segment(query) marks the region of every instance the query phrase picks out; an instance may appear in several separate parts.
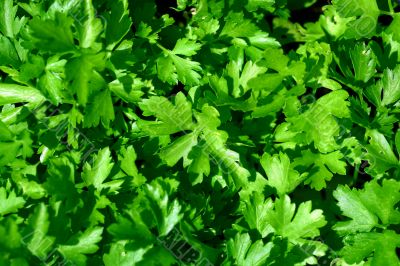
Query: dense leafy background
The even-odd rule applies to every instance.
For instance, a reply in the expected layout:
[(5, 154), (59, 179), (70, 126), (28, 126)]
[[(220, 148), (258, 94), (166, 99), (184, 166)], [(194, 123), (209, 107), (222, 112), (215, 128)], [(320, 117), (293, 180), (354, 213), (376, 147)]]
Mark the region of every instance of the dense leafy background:
[(0, 8), (0, 265), (241, 265), (360, 265), (399, 266), (400, 230), (400, 182), (399, 178), (400, 130), (400, 9), (395, 1), (359, 0), (288, 0), (114, 0), (43, 0), (25, 1), (1, 0)]

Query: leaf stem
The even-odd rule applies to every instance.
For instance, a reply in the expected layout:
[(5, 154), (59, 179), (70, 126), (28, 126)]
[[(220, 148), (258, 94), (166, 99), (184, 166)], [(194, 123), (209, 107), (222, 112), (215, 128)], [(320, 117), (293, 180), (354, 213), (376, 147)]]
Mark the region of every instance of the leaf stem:
[(359, 171), (360, 165), (358, 164), (356, 164), (354, 169), (353, 178), (353, 184), (356, 183), (356, 182), (358, 178)]
[(157, 42), (156, 44), (157, 46), (158, 47), (165, 52), (169, 52), (169, 50), (164, 47)]
[(396, 15), (395, 14), (394, 10), (393, 12), (383, 11), (381, 9), (380, 14), (385, 15), (392, 16)]
[(389, 10), (392, 15), (394, 15), (395, 11), (394, 13), (393, 3), (392, 5), (392, 0), (388, 0), (388, 4)]

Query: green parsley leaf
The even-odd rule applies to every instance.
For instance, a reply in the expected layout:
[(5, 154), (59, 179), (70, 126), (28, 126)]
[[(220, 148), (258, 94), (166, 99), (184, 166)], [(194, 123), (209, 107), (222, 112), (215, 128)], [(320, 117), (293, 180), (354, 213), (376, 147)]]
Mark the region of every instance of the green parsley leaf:
[(232, 257), (237, 265), (264, 265), (265, 262), (269, 255), (270, 251), (272, 247), (272, 243), (264, 244), (262, 240), (259, 240), (253, 243), (250, 239), (249, 234), (237, 234), (234, 239), (230, 239), (228, 243), (227, 248), (228, 255)]
[(98, 152), (97, 156), (95, 156), (93, 165), (91, 167), (89, 163), (85, 163), (83, 171), (82, 177), (86, 184), (87, 185), (93, 185), (95, 188), (100, 190), (103, 186), (103, 183), (110, 173), (114, 163), (111, 162), (111, 154), (108, 147), (103, 149)]
[(18, 197), (15, 192), (16, 191), (10, 191), (8, 194), (4, 187), (0, 187), (0, 215), (3, 216), (7, 214), (15, 212), (19, 209), (23, 207), (26, 201), (22, 197)]
[(37, 17), (31, 20), (29, 24), (30, 28), (29, 32), (30, 36), (29, 41), (37, 48), (45, 52), (60, 53), (65, 53), (74, 51), (75, 48), (72, 30), (73, 19), (61, 13), (56, 15), (54, 20), (50, 19), (41, 19)]
[(355, 38), (357, 39), (372, 36), (375, 32), (377, 26), (377, 22), (380, 11), (377, 4), (376, 0), (363, 0), (359, 1), (351, 0), (350, 1), (344, 0), (335, 0), (331, 2), (342, 18), (351, 18), (352, 20), (346, 24), (347, 28), (344, 34), (344, 38)]
[[(341, 186), (333, 193), (334, 197), (338, 200), (338, 204), (344, 215), (351, 218), (351, 221), (339, 222), (333, 228), (342, 234), (360, 232), (369, 232), (374, 227), (379, 225), (379, 219), (385, 226), (392, 223), (396, 224), (400, 222), (400, 212), (394, 209), (394, 205), (400, 200), (398, 193), (400, 186), (398, 182), (391, 180), (384, 180), (382, 186), (378, 185), (376, 181), (369, 182), (365, 187), (365, 189), (360, 191), (343, 186)], [(394, 195), (390, 197), (386, 197), (383, 195)], [(379, 199), (379, 203), (375, 200)]]
[(289, 157), (285, 154), (281, 153), (278, 155), (270, 156), (265, 153), (261, 160), (261, 163), (268, 177), (268, 184), (276, 189), (279, 195), (287, 194), (291, 192), (303, 181), (304, 177), (300, 176), (300, 174), (292, 168), (290, 166), (290, 162)]
[(346, 246), (340, 251), (346, 261), (351, 264), (363, 262), (366, 258), (373, 265), (398, 265), (400, 261), (396, 254), (396, 250), (400, 245), (400, 236), (393, 231), (387, 230), (382, 233), (374, 233), (376, 232), (358, 234), (354, 236), (349, 236), (346, 240)]
[(86, 265), (86, 259), (87, 261), (86, 255), (95, 253), (99, 248), (97, 244), (102, 240), (102, 236), (103, 230), (101, 227), (95, 227), (87, 229), (85, 232), (73, 236), (68, 242), (67, 244), (61, 245), (58, 246), (58, 250), (64, 257), (66, 259), (78, 265)]
[(169, 196), (166, 191), (166, 187), (170, 185), (162, 180), (158, 179), (150, 184), (145, 185), (144, 189), (145, 195), (147, 199), (146, 203), (151, 211), (158, 230), (159, 236), (164, 236), (168, 234), (174, 227), (178, 223), (181, 218), (181, 206), (177, 200), (170, 201)]
[(19, 85), (15, 84), (7, 84), (3, 83), (1, 84), (0, 85), (0, 105), (10, 104), (14, 103), (31, 102), (37, 104), (38, 104), (42, 103), (45, 99), (43, 95), (37, 89)]
[(274, 233), (280, 236), (289, 238), (293, 241), (303, 238), (315, 237), (319, 235), (319, 228), (323, 227), (327, 223), (322, 213), (322, 210), (312, 210), (311, 201), (305, 202), (300, 204), (295, 215), (296, 208), (295, 204), (291, 202), (289, 196), (285, 195), (284, 197), (277, 199), (274, 203), (273, 210), (267, 213), (266, 218), (267, 222), (272, 226)]
[(338, 151), (333, 152), (326, 154), (315, 153), (308, 151), (302, 151), (302, 157), (295, 159), (293, 163), (293, 167), (301, 169), (305, 172), (303, 179), (305, 179), (305, 183), (310, 185), (313, 188), (317, 190), (321, 190), (327, 186), (326, 181), (330, 181), (333, 176), (333, 173), (344, 175), (346, 174), (346, 163), (342, 161), (343, 155)]
[(399, 162), (392, 150), (384, 135), (380, 133), (376, 130), (368, 130), (366, 135), (370, 137), (369, 145), (366, 146), (367, 151), (366, 158), (372, 164), (368, 167), (368, 171), (376, 175), (380, 176), (386, 171), (391, 168), (399, 166)]

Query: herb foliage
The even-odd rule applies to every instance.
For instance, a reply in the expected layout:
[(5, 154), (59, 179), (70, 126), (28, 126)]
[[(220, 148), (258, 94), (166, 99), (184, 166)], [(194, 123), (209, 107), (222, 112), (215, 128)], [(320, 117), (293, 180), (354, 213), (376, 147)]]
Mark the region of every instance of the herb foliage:
[(0, 265), (113, 265), (350, 265), (399, 266), (398, 251), (400, 247), (400, 130), (400, 6), (396, 1), (358, 0), (301, 0), (181, 0), (175, 1), (133, 0), (41, 0), (29, 1), (1, 0), (0, 8)]

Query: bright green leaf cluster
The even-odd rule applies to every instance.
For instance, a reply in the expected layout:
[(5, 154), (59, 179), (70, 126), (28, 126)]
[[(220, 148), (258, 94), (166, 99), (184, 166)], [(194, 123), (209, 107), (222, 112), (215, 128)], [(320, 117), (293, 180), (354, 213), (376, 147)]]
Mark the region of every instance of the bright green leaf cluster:
[(108, 266), (237, 265), (284, 266), (315, 265), (399, 265), (400, 233), (400, 2), (392, 0), (336, 0), (328, 1), (304, 0), (184, 0), (170, 1), (145, 0), (1, 0), (0, 8), (0, 265), (22, 266), (29, 265), (104, 265)]

